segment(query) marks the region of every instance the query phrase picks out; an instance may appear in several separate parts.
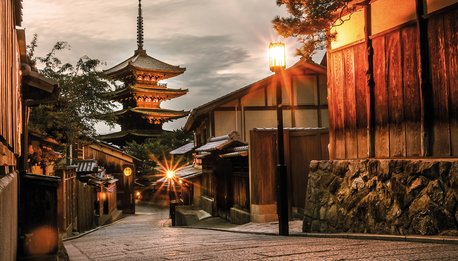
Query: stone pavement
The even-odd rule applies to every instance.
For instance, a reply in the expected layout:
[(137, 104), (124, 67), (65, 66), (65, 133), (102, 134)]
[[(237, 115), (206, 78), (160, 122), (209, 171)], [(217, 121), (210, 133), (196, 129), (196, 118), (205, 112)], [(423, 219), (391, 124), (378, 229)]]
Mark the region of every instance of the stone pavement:
[[(276, 227), (276, 223), (270, 223), (266, 225), (250, 224), (239, 226), (231, 225), (214, 218), (206, 220), (200, 224), (203, 229), (175, 227), (170, 227), (170, 221), (168, 217), (168, 209), (161, 209), (145, 206), (139, 206), (136, 215), (131, 215), (111, 225), (103, 227), (93, 232), (76, 239), (66, 241), (65, 246), (71, 260), (79, 261), (84, 260), (347, 260), (351, 259), (386, 260), (458, 260), (458, 244), (448, 244), (407, 242), (336, 238), (294, 237), (283, 237), (258, 233), (271, 233)], [(297, 226), (293, 221), (291, 231), (295, 230)], [(228, 231), (215, 231), (215, 229), (224, 230)]]
[[(329, 238), (348, 238), (353, 239), (376, 240), (404, 241), (413, 242), (438, 243), (456, 244), (458, 247), (458, 237), (446, 236), (431, 236), (409, 235), (397, 235), (375, 234), (351, 233), (306, 233), (302, 232), (302, 221), (300, 220), (289, 221), (289, 228), (290, 236), (312, 237)], [(241, 225), (230, 224), (230, 223), (223, 219), (218, 217), (212, 217), (202, 221), (194, 225), (190, 226), (191, 228), (208, 229), (220, 231), (234, 232), (258, 234), (271, 235), (278, 235), (278, 222), (258, 223), (249, 223)]]

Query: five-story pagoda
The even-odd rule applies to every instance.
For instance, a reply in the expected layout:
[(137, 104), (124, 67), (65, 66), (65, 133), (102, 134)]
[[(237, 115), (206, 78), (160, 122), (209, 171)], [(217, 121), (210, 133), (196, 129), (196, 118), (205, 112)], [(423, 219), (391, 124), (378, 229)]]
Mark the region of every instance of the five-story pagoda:
[(119, 132), (99, 136), (99, 138), (117, 145), (122, 146), (128, 141), (132, 141), (141, 142), (148, 138), (158, 137), (162, 131), (162, 123), (187, 116), (189, 112), (164, 109), (160, 107), (162, 101), (169, 100), (183, 95), (187, 93), (188, 89), (169, 89), (166, 84), (160, 83), (160, 81), (182, 74), (186, 69), (181, 67), (168, 64), (149, 56), (143, 48), (143, 22), (141, 4), (141, 0), (139, 0), (138, 11), (137, 38), (138, 47), (133, 56), (119, 64), (105, 71), (106, 76), (114, 80), (123, 82), (123, 86), (112, 92), (106, 94), (106, 98), (121, 103), (123, 107), (121, 110), (114, 112), (121, 127), (121, 131)]

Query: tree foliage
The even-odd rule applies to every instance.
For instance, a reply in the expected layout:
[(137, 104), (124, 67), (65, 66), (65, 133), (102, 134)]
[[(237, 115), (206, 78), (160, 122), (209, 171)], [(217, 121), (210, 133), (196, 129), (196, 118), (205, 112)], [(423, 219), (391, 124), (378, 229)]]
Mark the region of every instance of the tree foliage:
[(59, 95), (56, 102), (52, 104), (41, 105), (33, 109), (30, 120), (30, 127), (51, 135), (59, 141), (65, 143), (70, 143), (76, 141), (83, 135), (91, 136), (95, 134), (95, 124), (101, 120), (105, 121), (110, 125), (114, 125), (114, 117), (111, 113), (113, 110), (111, 102), (103, 98), (102, 94), (111, 90), (110, 83), (105, 80), (102, 71), (97, 68), (102, 64), (100, 60), (90, 58), (86, 56), (81, 57), (75, 64), (65, 63), (58, 57), (59, 52), (70, 48), (67, 42), (57, 42), (53, 47), (49, 53), (41, 57), (37, 57), (34, 55), (37, 44), (37, 36), (35, 35), (31, 43), (27, 46), (28, 60), (33, 69), (37, 71), (46, 77), (55, 80), (59, 85)]
[(124, 148), (127, 153), (140, 159), (145, 163), (141, 167), (140, 172), (147, 173), (153, 168), (157, 165), (157, 162), (163, 162), (170, 159), (167, 154), (174, 149), (184, 145), (192, 140), (192, 134), (184, 132), (182, 129), (172, 131), (168, 132), (164, 131), (158, 138), (147, 139), (142, 143), (132, 142), (128, 142)]
[(346, 11), (351, 11), (352, 7), (349, 5), (352, 0), (276, 0), (278, 6), (284, 6), (288, 9), (289, 17), (276, 17), (273, 21), (273, 27), (279, 34), (285, 37), (296, 37), (303, 45), (297, 50), (297, 54), (309, 59), (315, 50), (325, 48), (327, 42), (335, 38), (335, 33), (332, 33), (328, 30), (333, 26), (337, 26), (343, 23), (342, 16)]

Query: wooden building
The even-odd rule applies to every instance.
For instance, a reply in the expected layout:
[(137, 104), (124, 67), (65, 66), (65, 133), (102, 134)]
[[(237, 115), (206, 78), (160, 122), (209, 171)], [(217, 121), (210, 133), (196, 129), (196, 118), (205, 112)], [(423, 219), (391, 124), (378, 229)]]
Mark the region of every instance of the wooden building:
[[(245, 220), (246, 213), (250, 213), (248, 220), (262, 222), (277, 220), (276, 208), (275, 179), (276, 152), (275, 143), (268, 143), (275, 140), (267, 139), (258, 132), (254, 136), (250, 133), (257, 128), (271, 128), (267, 136), (275, 139), (276, 116), (276, 84), (278, 76), (273, 75), (193, 109), (185, 125), (185, 130), (194, 132), (195, 144), (199, 147), (209, 143), (234, 131), (240, 133), (240, 141), (248, 143), (250, 147), (246, 149), (246, 156), (224, 157), (217, 161), (206, 158), (202, 159), (203, 172), (202, 181), (203, 195), (201, 203), (204, 209), (215, 215), (241, 217), (237, 220)], [(319, 128), (328, 126), (327, 92), (326, 81), (326, 68), (320, 65), (300, 60), (293, 66), (285, 70), (282, 76), (283, 90), (283, 103), (284, 127), (289, 128)], [(231, 213), (227, 210), (219, 213), (205, 205), (206, 199), (214, 200), (218, 194), (225, 195), (226, 191), (230, 191), (233, 197), (228, 204), (236, 206)], [(294, 158), (295, 169), (290, 173), (294, 173), (296, 185), (303, 184), (306, 180), (308, 162), (303, 159)], [(231, 190), (215, 185), (208, 185), (213, 182), (209, 174), (218, 169), (231, 172), (225, 174), (232, 183)], [(321, 151), (322, 147), (318, 132), (313, 135), (318, 137), (318, 143), (313, 143), (313, 150)], [(295, 212), (300, 212), (303, 208), (302, 200), (294, 200)], [(304, 148), (300, 149), (292, 143), (292, 156), (297, 152), (311, 152)], [(320, 155), (316, 157), (311, 153), (303, 156), (308, 160), (315, 159), (326, 159)], [(294, 198), (303, 198), (301, 189), (296, 189)], [(231, 168), (217, 165), (222, 163), (236, 167)], [(300, 142), (296, 144), (307, 146), (312, 144)], [(220, 155), (233, 155), (226, 151)]]
[[(242, 141), (250, 142), (250, 131), (254, 128), (269, 128), (276, 127), (276, 76), (272, 75), (212, 101), (193, 109), (184, 127), (186, 131), (194, 131), (196, 145), (201, 146), (207, 142), (210, 137), (222, 136), (233, 131), (240, 133)], [(328, 119), (326, 77), (326, 68), (320, 65), (301, 60), (291, 67), (286, 69), (282, 79), (284, 86), (282, 90), (284, 122), (284, 127), (328, 127)]]
[(22, 112), (21, 95), (21, 62), (25, 61), (21, 59), (21, 52), (25, 52), (25, 43), (20, 42), (16, 26), (21, 26), (22, 18), (22, 1), (18, 0), (6, 0), (1, 2), (0, 11), (0, 54), (0, 205), (2, 209), (0, 213), (0, 260), (13, 260), (16, 258), (18, 231), (18, 189), (18, 172), (19, 164), (17, 156), (21, 154)]
[[(329, 29), (337, 32), (337, 39), (328, 46), (328, 92), (330, 131), (330, 161), (311, 162), (305, 208), (304, 230), (315, 232), (357, 232), (401, 234), (438, 234), (458, 231), (457, 187), (456, 178), (458, 159), (458, 0), (374, 0), (370, 1), (352, 1), (356, 8), (342, 18), (344, 24)], [(433, 191), (439, 192), (441, 196), (435, 197)]]
[(161, 108), (161, 102), (169, 100), (186, 94), (188, 89), (173, 89), (167, 88), (167, 84), (160, 83), (160, 81), (177, 76), (185, 72), (186, 68), (171, 65), (149, 56), (143, 48), (143, 21), (141, 5), (141, 0), (139, 0), (138, 15), (137, 39), (138, 47), (133, 56), (113, 67), (104, 71), (107, 77), (119, 81), (123, 82), (123, 86), (113, 91), (105, 94), (106, 98), (118, 102), (122, 103), (122, 109), (114, 113), (121, 127), (121, 131), (114, 133), (99, 136), (100, 139), (122, 146), (128, 141), (144, 142), (144, 139), (158, 137), (162, 132), (162, 123), (175, 119), (181, 118), (187, 116), (189, 112), (165, 109)]
[(236, 132), (231, 132), (230, 134), (216, 137), (210, 138), (208, 142), (202, 146), (196, 148), (197, 157), (202, 160), (201, 200), (200, 205), (207, 212), (215, 216), (219, 216), (227, 219), (233, 223), (244, 223), (249, 222), (250, 218), (249, 207), (250, 209), (249, 196), (248, 155), (248, 146), (240, 140), (240, 135)]
[[(371, 157), (382, 158), (437, 157), (458, 157), (458, 77), (457, 0), (406, 0), (402, 1), (390, 0), (378, 0), (359, 8), (342, 19), (346, 21), (342, 26), (333, 28), (337, 33), (337, 40), (329, 46), (328, 57), (330, 144), (330, 159), (359, 159)], [(396, 5), (396, 12), (387, 12)]]
[(135, 213), (135, 193), (134, 188), (136, 168), (135, 167), (135, 158), (125, 153), (124, 151), (105, 142), (94, 140), (90, 140), (84, 144), (79, 144), (76, 153), (78, 160), (96, 160), (98, 165), (104, 168), (107, 174), (111, 175), (117, 180), (116, 191), (117, 195), (112, 197), (117, 198), (117, 209), (122, 210), (122, 212), (131, 214)]

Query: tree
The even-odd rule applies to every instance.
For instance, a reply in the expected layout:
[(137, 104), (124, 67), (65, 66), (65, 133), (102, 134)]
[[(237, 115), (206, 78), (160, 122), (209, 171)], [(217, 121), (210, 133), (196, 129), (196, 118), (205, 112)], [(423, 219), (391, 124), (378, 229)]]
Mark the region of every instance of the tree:
[(145, 174), (151, 171), (151, 169), (158, 165), (158, 162), (163, 162), (170, 159), (167, 155), (167, 153), (176, 148), (184, 145), (192, 140), (192, 134), (184, 132), (184, 130), (182, 129), (171, 131), (165, 131), (158, 137), (145, 140), (143, 143), (132, 142), (128, 142), (124, 148), (127, 153), (140, 159), (143, 161), (143, 166), (140, 166), (140, 172)]
[[(53, 47), (49, 53), (42, 57), (35, 57), (34, 55), (37, 44), (37, 36), (35, 35), (31, 43), (27, 47), (28, 59), (32, 68), (45, 76), (58, 82), (59, 86), (59, 95), (56, 102), (52, 104), (41, 105), (33, 109), (30, 120), (30, 127), (48, 134), (63, 143), (72, 143), (78, 140), (82, 135), (93, 136), (95, 133), (95, 123), (101, 120), (105, 121), (110, 125), (114, 124), (113, 108), (109, 100), (103, 99), (102, 94), (111, 90), (110, 83), (105, 80), (102, 71), (97, 69), (101, 64), (100, 60), (83, 56), (73, 65), (69, 63), (63, 63), (57, 55), (58, 52), (69, 48), (68, 42), (57, 42)], [(40, 65), (41, 69), (37, 68)]]
[(296, 37), (303, 45), (297, 50), (297, 54), (305, 58), (309, 59), (316, 49), (323, 49), (329, 41), (335, 38), (335, 33), (331, 33), (329, 29), (333, 26), (338, 26), (345, 21), (341, 18), (346, 12), (350, 12), (353, 8), (350, 4), (351, 0), (276, 0), (278, 6), (286, 5), (290, 17), (276, 17), (273, 21), (273, 26), (277, 33), (285, 37)]

